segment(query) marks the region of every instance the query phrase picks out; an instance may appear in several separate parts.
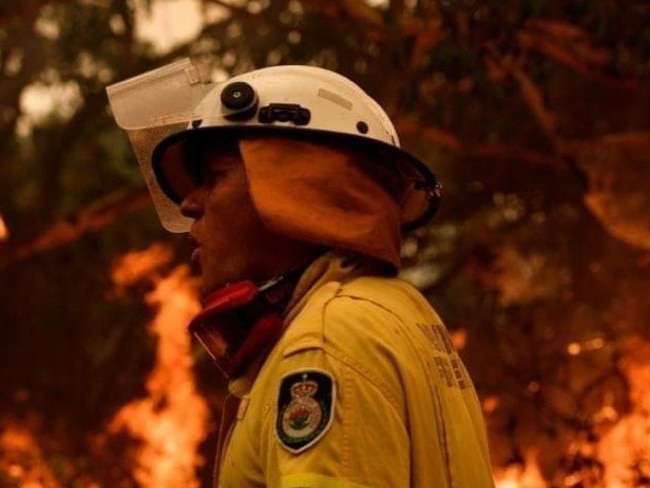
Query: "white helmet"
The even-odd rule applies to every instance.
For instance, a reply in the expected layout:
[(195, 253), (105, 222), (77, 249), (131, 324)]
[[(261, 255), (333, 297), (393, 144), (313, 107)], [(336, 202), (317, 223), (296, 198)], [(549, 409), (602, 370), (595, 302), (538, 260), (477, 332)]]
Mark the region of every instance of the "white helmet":
[(175, 189), (174, 179), (180, 172), (169, 165), (178, 165), (178, 159), (170, 156), (177, 153), (181, 143), (196, 134), (213, 133), (221, 139), (235, 138), (240, 134), (278, 133), (335, 142), (350, 142), (360, 151), (366, 153), (379, 164), (391, 164), (398, 168), (409, 187), (400, 203), (403, 229), (412, 229), (422, 224), (436, 212), (440, 198), (440, 184), (424, 163), (401, 149), (395, 128), (382, 108), (359, 87), (348, 79), (332, 71), (316, 67), (287, 65), (264, 68), (240, 75), (218, 84), (202, 82), (199, 68), (187, 59), (109, 86), (107, 90), (112, 110), (119, 125), (128, 133), (162, 223), (171, 232), (187, 232), (191, 221), (180, 214), (178, 206), (183, 196)]

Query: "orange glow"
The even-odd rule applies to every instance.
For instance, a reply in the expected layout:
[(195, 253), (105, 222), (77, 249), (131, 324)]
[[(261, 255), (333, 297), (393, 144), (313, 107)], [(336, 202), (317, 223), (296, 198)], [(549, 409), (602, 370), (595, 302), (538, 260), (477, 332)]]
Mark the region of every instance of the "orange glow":
[(466, 346), (468, 337), (466, 329), (462, 328), (456, 330), (451, 333), (451, 337), (452, 343), (457, 350), (463, 350)]
[(0, 215), (0, 242), (8, 240), (9, 236), (9, 232), (7, 227), (2, 217), (2, 215)]
[(171, 261), (172, 253), (170, 249), (160, 244), (154, 244), (147, 249), (142, 251), (134, 251), (127, 254), (118, 261), (111, 271), (111, 277), (113, 282), (119, 289), (130, 285), (155, 271)]
[(574, 356), (579, 355), (582, 350), (582, 346), (578, 343), (572, 343), (567, 346), (567, 351), (570, 355)]
[[(133, 475), (141, 487), (169, 488), (181, 486), (191, 488), (200, 486), (196, 476), (196, 468), (204, 462), (197, 456), (197, 448), (206, 435), (209, 414), (206, 402), (196, 389), (192, 370), (193, 360), (190, 352), (191, 340), (185, 326), (199, 310), (194, 281), (189, 274), (189, 268), (183, 265), (176, 268), (167, 276), (155, 278), (155, 288), (145, 296), (146, 303), (159, 311), (150, 325), (150, 332), (159, 338), (155, 364), (146, 384), (148, 397), (126, 405), (116, 414), (109, 427), (109, 432), (115, 433), (125, 431), (142, 442), (137, 453)], [(160, 246), (153, 246), (147, 251), (132, 253), (124, 257), (117, 265), (112, 274), (117, 284), (130, 283), (143, 273), (150, 274), (152, 269), (166, 262), (169, 252)]]
[(500, 469), (495, 470), (494, 479), (496, 488), (547, 488), (547, 484), (544, 480), (540, 472), (536, 459), (536, 453), (532, 449), (525, 457), (525, 464), (513, 464)]
[(592, 351), (600, 349), (605, 346), (605, 342), (603, 338), (599, 337), (579, 343), (577, 342), (570, 343), (567, 347), (567, 351), (569, 355), (575, 356), (583, 352), (588, 351)]
[(53, 475), (34, 435), (30, 429), (22, 427), (20, 423), (13, 422), (0, 431), (0, 471), (9, 485), (24, 488), (62, 488)]
[(631, 411), (625, 415), (604, 435), (600, 439), (598, 446), (598, 455), (605, 467), (604, 480), (604, 485), (610, 488), (625, 488), (639, 485), (638, 478), (643, 477), (650, 478), (650, 444), (647, 439), (650, 431), (650, 343), (646, 342), (639, 338), (631, 338), (622, 347), (622, 357), (619, 363), (619, 368), (627, 378), (630, 390)]
[(487, 397), (482, 400), (482, 409), (486, 415), (490, 415), (494, 413), (499, 406), (500, 402), (499, 397), (495, 395)]

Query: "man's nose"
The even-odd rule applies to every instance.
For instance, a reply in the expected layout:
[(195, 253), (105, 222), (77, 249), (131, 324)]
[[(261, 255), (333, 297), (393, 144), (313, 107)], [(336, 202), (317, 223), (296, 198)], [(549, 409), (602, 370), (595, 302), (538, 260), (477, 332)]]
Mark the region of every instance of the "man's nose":
[(189, 218), (196, 219), (200, 218), (203, 214), (205, 194), (205, 191), (203, 187), (199, 186), (186, 195), (181, 202), (179, 208), (182, 215)]

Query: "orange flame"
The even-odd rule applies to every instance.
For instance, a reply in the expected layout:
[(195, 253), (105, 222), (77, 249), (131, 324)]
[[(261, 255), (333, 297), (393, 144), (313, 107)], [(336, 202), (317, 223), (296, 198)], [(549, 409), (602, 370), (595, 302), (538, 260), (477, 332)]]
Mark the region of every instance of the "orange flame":
[(22, 426), (17, 422), (10, 422), (0, 433), (0, 473), (11, 486), (19, 486), (23, 488), (62, 488), (49, 468), (44, 455), (31, 429)]
[(623, 354), (618, 366), (627, 378), (630, 390), (631, 411), (625, 415), (604, 435), (600, 439), (598, 446), (598, 454), (605, 467), (604, 480), (604, 485), (610, 488), (623, 488), (641, 485), (637, 478), (650, 479), (650, 444), (647, 439), (650, 431), (650, 343), (636, 337), (628, 340), (621, 348)]
[(531, 449), (525, 456), (525, 461), (521, 464), (514, 464), (494, 471), (495, 488), (545, 488), (548, 486), (541, 475), (538, 464), (536, 460), (536, 451)]
[[(144, 297), (149, 306), (158, 307), (158, 312), (150, 326), (150, 331), (159, 338), (154, 369), (148, 378), (146, 386), (149, 396), (126, 405), (116, 414), (109, 427), (109, 432), (125, 431), (142, 442), (137, 455), (134, 477), (142, 487), (170, 488), (200, 486), (196, 476), (196, 469), (202, 462), (196, 452), (207, 431), (208, 409), (204, 398), (197, 392), (192, 370), (193, 360), (190, 352), (191, 340), (185, 326), (198, 311), (194, 281), (190, 276), (188, 266), (176, 267), (168, 276), (155, 278), (155, 288)], [(113, 270), (113, 280), (121, 285), (131, 283), (144, 274), (151, 275), (152, 270), (166, 262), (171, 255), (168, 250), (158, 245), (147, 250), (126, 255)]]
[(144, 277), (152, 274), (158, 269), (169, 263), (172, 258), (172, 253), (170, 249), (160, 244), (153, 244), (148, 249), (141, 251), (133, 251), (121, 257), (119, 261), (111, 271), (111, 277), (114, 284), (121, 289), (133, 284)]
[(9, 239), (9, 231), (2, 217), (2, 215), (0, 215), (0, 242), (5, 241)]

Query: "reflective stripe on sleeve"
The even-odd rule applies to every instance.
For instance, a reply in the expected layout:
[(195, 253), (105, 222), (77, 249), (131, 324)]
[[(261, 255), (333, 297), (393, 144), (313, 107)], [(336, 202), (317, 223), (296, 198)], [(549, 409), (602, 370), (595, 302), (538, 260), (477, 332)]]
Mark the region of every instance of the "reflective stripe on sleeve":
[(292, 474), (281, 477), (280, 488), (369, 488), (371, 487), (350, 482), (337, 478), (315, 474)]

